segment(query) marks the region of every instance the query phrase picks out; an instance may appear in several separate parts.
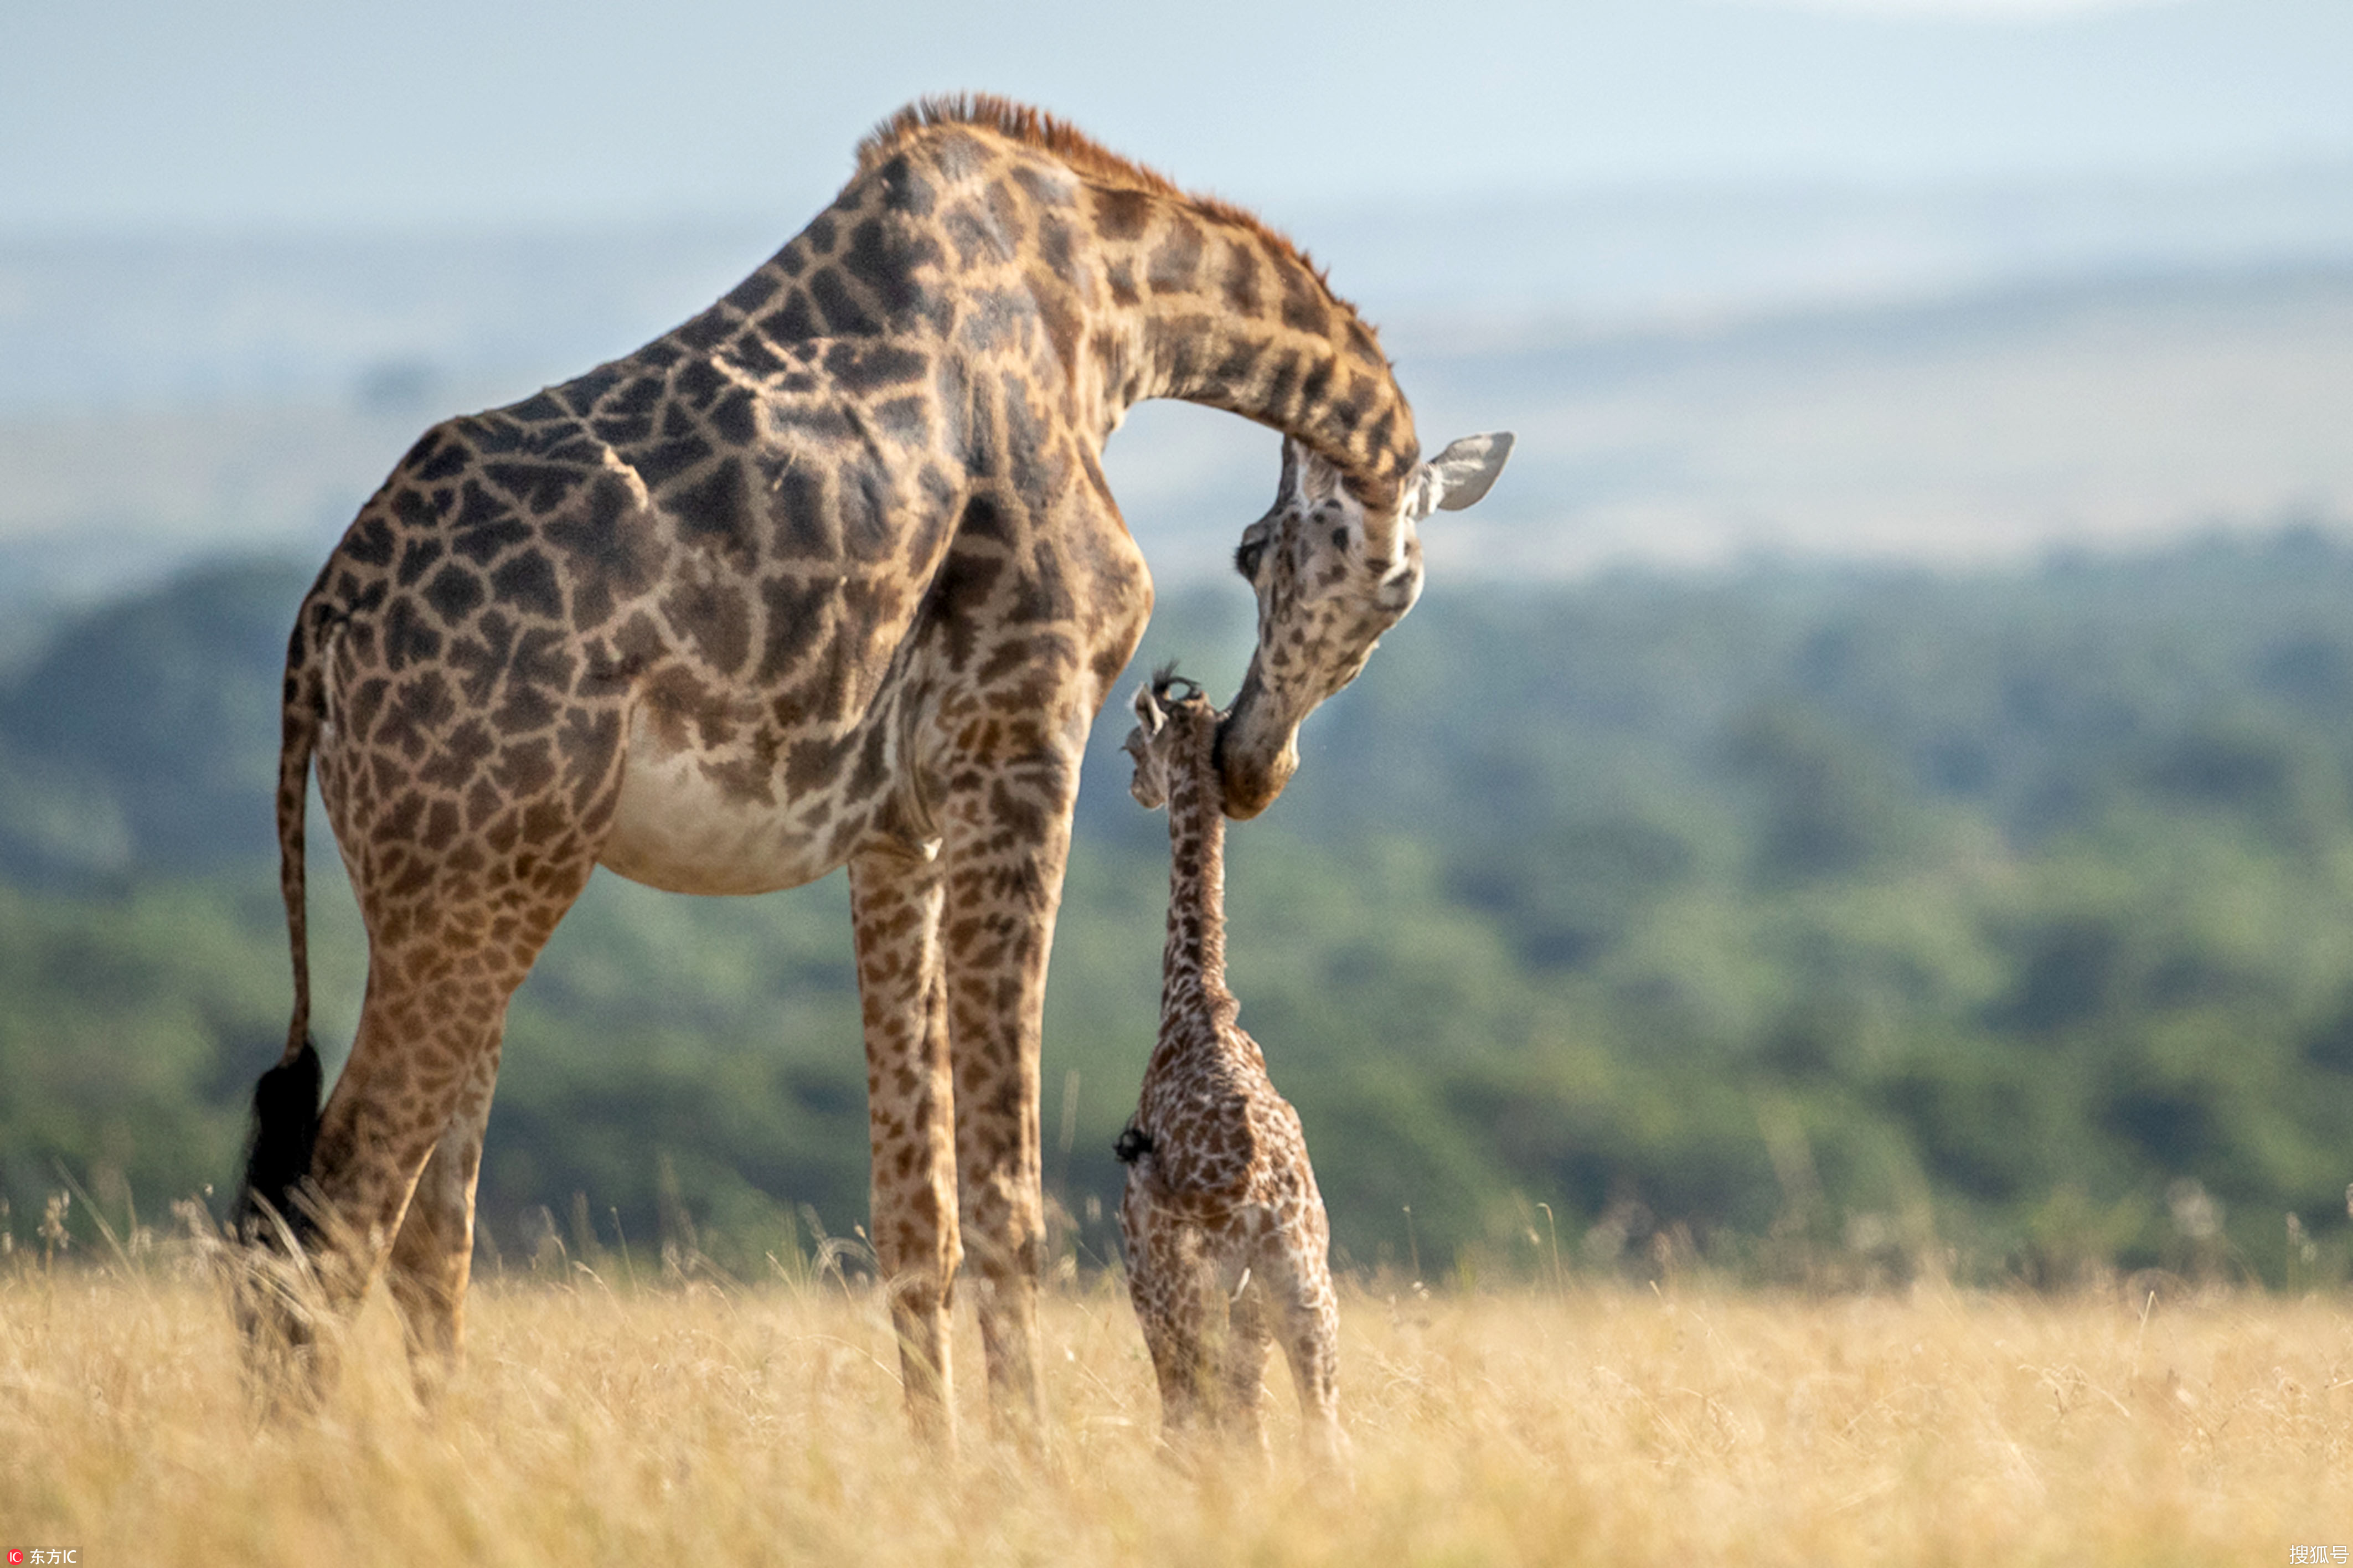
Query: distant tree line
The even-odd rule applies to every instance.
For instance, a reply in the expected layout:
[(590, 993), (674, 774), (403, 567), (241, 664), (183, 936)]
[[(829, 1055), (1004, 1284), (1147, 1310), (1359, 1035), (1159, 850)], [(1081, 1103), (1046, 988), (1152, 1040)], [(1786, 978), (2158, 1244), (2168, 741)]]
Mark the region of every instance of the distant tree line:
[[(2353, 547), (2309, 530), (1981, 574), (1781, 565), (1700, 577), (1625, 574), (1523, 591), (1437, 584), (1356, 685), (1309, 722), (1302, 774), (1274, 811), (1232, 834), (1233, 978), (1250, 1026), (1304, 1120), (1345, 1262), (1430, 1273), (1717, 1267), (1743, 1278), (1834, 1284), (1942, 1272), (2059, 1285), (2106, 1269), (2160, 1268), (2306, 1286), (2346, 1274), (2353, 1101)], [(209, 1184), (222, 1211), (251, 1079), (275, 1053), (288, 996), (269, 820), (280, 657), (301, 574), (253, 563), (217, 564), (66, 621), (0, 676), (0, 1184), (20, 1247), (66, 1173), (102, 1208), (147, 1217)], [(482, 1183), (485, 1248), (511, 1264), (589, 1247), (754, 1271), (856, 1231), (865, 1211), (864, 1077), (841, 881), (750, 901), (678, 899), (599, 876), (516, 1003)], [(1166, 826), (1127, 800), (1119, 708), (1098, 722), (1053, 966), (1045, 1045), (1045, 1164), (1061, 1245), (1082, 1267), (1111, 1257), (1120, 1169), (1110, 1157), (1154, 1030)], [(1248, 657), (1248, 599), (1234, 587), (1166, 598), (1136, 667), (1172, 658), (1224, 693)], [(358, 928), (322, 834), (312, 840), (323, 1047), (346, 1044), (364, 963)]]

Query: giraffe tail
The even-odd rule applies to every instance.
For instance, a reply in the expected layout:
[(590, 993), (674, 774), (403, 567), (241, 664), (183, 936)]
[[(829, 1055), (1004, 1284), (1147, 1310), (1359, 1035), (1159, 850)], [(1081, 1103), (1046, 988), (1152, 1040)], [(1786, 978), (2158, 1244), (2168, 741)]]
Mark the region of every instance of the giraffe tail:
[(311, 995), (307, 931), (305, 836), (310, 769), (323, 715), (324, 679), (305, 624), (299, 622), (290, 645), (285, 680), (276, 819), (280, 855), (280, 880), (287, 918), (294, 988), (293, 1010), (284, 1053), (257, 1083), (245, 1171), (234, 1222), (238, 1235), (254, 1241), (272, 1225), (272, 1215), (300, 1240), (308, 1217), (296, 1198), (310, 1173), (318, 1126), (322, 1070), (310, 1031)]

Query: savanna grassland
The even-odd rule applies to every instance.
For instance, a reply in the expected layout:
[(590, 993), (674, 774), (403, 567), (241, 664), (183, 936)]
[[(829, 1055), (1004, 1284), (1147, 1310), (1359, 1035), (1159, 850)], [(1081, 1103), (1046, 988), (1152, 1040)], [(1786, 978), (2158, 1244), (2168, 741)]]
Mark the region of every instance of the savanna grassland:
[(0, 1534), (8, 1547), (78, 1552), (78, 1564), (914, 1563), (2150, 1563), (2305, 1562), (2297, 1550), (2353, 1542), (2353, 1316), (2332, 1296), (1975, 1293), (1931, 1284), (1892, 1294), (1760, 1294), (1695, 1280), (1395, 1295), (1358, 1283), (1344, 1300), (1344, 1402), (1356, 1454), (1354, 1491), (1318, 1485), (1293, 1454), (1294, 1407), (1277, 1363), (1270, 1461), (1223, 1458), (1183, 1471), (1159, 1454), (1150, 1366), (1114, 1276), (1048, 1292), (1050, 1458), (1033, 1463), (989, 1438), (969, 1313), (959, 1343), (965, 1440), (960, 1463), (944, 1469), (906, 1435), (885, 1317), (874, 1294), (836, 1276), (754, 1286), (492, 1278), (473, 1294), (470, 1367), (430, 1415), (410, 1395), (393, 1318), (380, 1300), (357, 1321), (342, 1384), (316, 1415), (263, 1421), (244, 1386), (229, 1317), (197, 1268), (145, 1260), (88, 1269), (22, 1268), (0, 1279)]

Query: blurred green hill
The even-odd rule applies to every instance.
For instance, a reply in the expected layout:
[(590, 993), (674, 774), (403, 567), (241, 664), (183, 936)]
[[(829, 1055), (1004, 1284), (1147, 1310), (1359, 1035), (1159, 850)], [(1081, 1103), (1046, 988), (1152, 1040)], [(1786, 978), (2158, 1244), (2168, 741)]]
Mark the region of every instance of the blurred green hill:
[[(1707, 576), (1619, 574), (1522, 591), (1435, 588), (1357, 683), (1309, 722), (1301, 775), (1275, 811), (1231, 835), (1232, 969), (1245, 1019), (1302, 1114), (1347, 1261), (1480, 1272), (1565, 1265), (1655, 1271), (1703, 1258), (1746, 1277), (1839, 1284), (1933, 1269), (2060, 1284), (2103, 1268), (2218, 1271), (2298, 1286), (2347, 1273), (2353, 1048), (2353, 547), (2311, 529), (1992, 574), (1764, 565)], [(0, 1184), (20, 1246), (62, 1168), (116, 1215), (212, 1187), (224, 1208), (248, 1086), (277, 1049), (288, 994), (268, 827), (279, 657), (302, 573), (250, 562), (211, 566), (65, 623), (0, 674)], [(863, 1079), (842, 880), (748, 901), (677, 899), (600, 875), (516, 1002), (481, 1188), (486, 1247), (512, 1261), (549, 1247), (691, 1247), (737, 1269), (864, 1219)], [(1119, 1173), (1108, 1147), (1131, 1107), (1155, 1021), (1166, 828), (1128, 802), (1119, 708), (1098, 723), (1054, 963), (1044, 1064), (1046, 1173), (1081, 1258), (1110, 1256)], [(1229, 691), (1248, 654), (1247, 598), (1231, 587), (1165, 599), (1145, 648)], [(355, 919), (322, 832), (312, 858), (322, 1047), (347, 1042), (364, 962)]]

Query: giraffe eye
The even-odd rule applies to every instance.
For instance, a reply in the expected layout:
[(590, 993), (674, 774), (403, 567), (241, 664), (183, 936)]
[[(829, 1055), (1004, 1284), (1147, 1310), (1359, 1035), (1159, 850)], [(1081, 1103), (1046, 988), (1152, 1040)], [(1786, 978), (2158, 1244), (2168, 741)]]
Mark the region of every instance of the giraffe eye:
[(1263, 539), (1244, 541), (1237, 550), (1234, 557), (1236, 569), (1243, 577), (1254, 583), (1263, 558), (1266, 544)]

